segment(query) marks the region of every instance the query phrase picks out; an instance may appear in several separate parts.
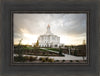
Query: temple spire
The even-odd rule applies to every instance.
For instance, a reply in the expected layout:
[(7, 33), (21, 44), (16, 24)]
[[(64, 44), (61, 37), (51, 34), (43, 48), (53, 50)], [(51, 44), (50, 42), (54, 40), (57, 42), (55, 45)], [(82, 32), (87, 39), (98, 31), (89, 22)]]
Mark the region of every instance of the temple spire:
[(50, 31), (50, 25), (48, 23), (47, 30), (48, 31)]
[(49, 27), (50, 27), (49, 23), (48, 26)]
[(47, 30), (46, 34), (48, 35), (52, 34), (50, 29), (50, 25), (48, 23)]

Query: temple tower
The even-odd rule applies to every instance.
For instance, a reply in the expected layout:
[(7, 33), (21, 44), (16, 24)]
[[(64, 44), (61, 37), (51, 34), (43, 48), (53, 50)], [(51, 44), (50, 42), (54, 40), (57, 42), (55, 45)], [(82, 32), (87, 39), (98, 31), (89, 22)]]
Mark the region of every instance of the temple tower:
[(46, 35), (52, 35), (50, 28), (50, 25), (48, 23)]

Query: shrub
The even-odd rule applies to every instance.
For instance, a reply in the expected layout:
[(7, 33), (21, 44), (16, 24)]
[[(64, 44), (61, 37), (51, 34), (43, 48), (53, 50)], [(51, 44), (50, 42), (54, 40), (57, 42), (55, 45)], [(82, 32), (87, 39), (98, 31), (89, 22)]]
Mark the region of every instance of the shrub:
[(40, 62), (42, 59), (43, 58), (39, 58)]
[(33, 60), (37, 60), (37, 57), (33, 57)]
[(79, 62), (79, 60), (76, 60), (76, 62)]
[(41, 61), (44, 62), (46, 61), (46, 59), (42, 57), (38, 59)]
[(62, 62), (65, 62), (65, 60), (62, 60)]
[(42, 62), (46, 62), (45, 58), (43, 61), (42, 59)]
[(49, 59), (48, 62), (54, 62), (54, 59)]
[(24, 57), (26, 61), (30, 59), (29, 58), (28, 56), (24, 56)]
[(17, 62), (19, 61), (18, 57), (14, 57), (14, 61)]
[(31, 62), (37, 60), (37, 57), (30, 57), (29, 60)]
[(77, 56), (77, 50), (75, 50), (74, 53), (75, 56)]
[(22, 56), (16, 56), (18, 57), (14, 57), (14, 61), (17, 62), (25, 62), (25, 58)]
[(45, 52), (43, 52), (43, 55), (45, 55)]
[(33, 61), (33, 57), (30, 57), (29, 60), (30, 62)]
[(42, 57), (38, 59), (43, 62), (54, 62), (54, 59), (48, 58), (49, 57), (45, 58)]
[(56, 60), (56, 62), (59, 62), (59, 60)]
[(71, 59), (70, 62), (73, 62)]
[(48, 57), (44, 59), (47, 61), (50, 59)]
[(63, 54), (62, 55), (62, 50), (60, 48), (59, 53), (59, 55), (62, 56)]

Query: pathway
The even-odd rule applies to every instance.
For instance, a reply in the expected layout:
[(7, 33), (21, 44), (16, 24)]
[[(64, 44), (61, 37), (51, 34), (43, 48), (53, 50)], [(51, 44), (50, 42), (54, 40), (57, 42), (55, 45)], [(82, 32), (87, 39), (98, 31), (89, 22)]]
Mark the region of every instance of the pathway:
[[(64, 56), (37, 56), (38, 60), (40, 57), (46, 57), (53, 58), (55, 60), (83, 60), (83, 58), (83, 57), (80, 57), (71, 55), (65, 54), (63, 52)], [(49, 50), (45, 48), (40, 48), (43, 49), (44, 49), (51, 52), (59, 53), (59, 52), (51, 50)], [(25, 56), (30, 56), (37, 57), (35, 55), (22, 55)], [(86, 57), (84, 57), (84, 58), (86, 61)], [(15, 54), (14, 56), (16, 56)]]

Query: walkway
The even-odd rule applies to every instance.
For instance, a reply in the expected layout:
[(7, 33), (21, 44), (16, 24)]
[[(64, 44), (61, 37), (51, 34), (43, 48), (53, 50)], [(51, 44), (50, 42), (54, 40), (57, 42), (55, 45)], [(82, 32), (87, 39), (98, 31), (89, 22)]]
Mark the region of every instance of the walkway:
[[(55, 56), (57, 57), (53, 56), (49, 56), (49, 58), (53, 58), (55, 60), (83, 60), (83, 58), (83, 57), (78, 56), (80, 57), (71, 55), (65, 54), (63, 53), (64, 56)], [(40, 48), (43, 49), (44, 49), (51, 52), (58, 53), (59, 53), (59, 52), (51, 50), (49, 50), (45, 48)], [(86, 57), (84, 57), (85, 61), (86, 59)]]
[[(64, 56), (37, 56), (38, 60), (40, 57), (46, 57), (53, 58), (55, 60), (83, 60), (83, 58), (83, 57), (80, 57), (71, 55), (65, 54), (63, 52)], [(43, 49), (44, 49), (51, 52), (59, 53), (59, 52), (51, 50), (49, 50), (45, 48), (40, 48)], [(25, 56), (31, 56), (35, 57), (35, 55), (22, 55)], [(84, 58), (86, 61), (86, 57), (84, 57)], [(14, 54), (14, 56), (18, 56), (16, 55)]]

